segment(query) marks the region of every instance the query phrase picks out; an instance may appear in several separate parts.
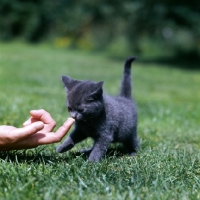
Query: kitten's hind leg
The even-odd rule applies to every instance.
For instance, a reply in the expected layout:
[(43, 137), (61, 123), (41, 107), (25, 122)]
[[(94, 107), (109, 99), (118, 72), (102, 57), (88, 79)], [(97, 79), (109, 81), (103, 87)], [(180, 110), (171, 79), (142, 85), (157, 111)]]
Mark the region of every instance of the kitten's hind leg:
[(81, 153), (89, 155), (93, 149), (93, 145), (92, 147), (85, 149), (81, 149), (80, 152)]
[(128, 140), (124, 143), (124, 147), (125, 146), (127, 150), (129, 155), (131, 156), (135, 156), (139, 147), (139, 142), (137, 136), (134, 136), (130, 139), (131, 138), (127, 139)]

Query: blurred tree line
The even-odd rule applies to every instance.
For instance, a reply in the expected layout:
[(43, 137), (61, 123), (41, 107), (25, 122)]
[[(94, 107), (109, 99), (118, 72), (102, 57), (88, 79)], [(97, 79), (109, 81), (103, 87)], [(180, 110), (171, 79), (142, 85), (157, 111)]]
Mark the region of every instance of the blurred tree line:
[(76, 47), (82, 47), (94, 49), (104, 49), (111, 46), (120, 48), (120, 41), (127, 45), (123, 48), (128, 48), (140, 53), (159, 47), (159, 49), (166, 53), (181, 53), (194, 56), (199, 54), (200, 38), (200, 5), (199, 0), (161, 0), (163, 1), (155, 0), (87, 0), (0, 0), (0, 39), (6, 41), (18, 38), (22, 38), (29, 42), (38, 42), (49, 39), (58, 38), (57, 43), (61, 45), (70, 45)]

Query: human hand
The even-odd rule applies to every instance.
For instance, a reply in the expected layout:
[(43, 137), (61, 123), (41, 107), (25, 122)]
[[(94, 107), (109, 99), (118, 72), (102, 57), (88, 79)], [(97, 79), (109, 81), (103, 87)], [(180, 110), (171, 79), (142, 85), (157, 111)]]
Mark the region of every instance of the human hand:
[(0, 150), (15, 150), (32, 148), (36, 147), (40, 145), (49, 144), (53, 143), (60, 142), (69, 130), (72, 125), (73, 125), (74, 121), (74, 119), (70, 118), (55, 132), (51, 132), (54, 128), (56, 125), (56, 123), (48, 112), (42, 109), (40, 110), (34, 110), (30, 111), (31, 118), (30, 118), (23, 124), (24, 128), (18, 128), (11, 126), (4, 125), (0, 126)]

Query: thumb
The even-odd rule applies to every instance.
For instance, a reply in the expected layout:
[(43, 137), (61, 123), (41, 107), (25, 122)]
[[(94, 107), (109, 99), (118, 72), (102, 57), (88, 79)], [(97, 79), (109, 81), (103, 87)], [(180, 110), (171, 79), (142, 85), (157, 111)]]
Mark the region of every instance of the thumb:
[(36, 133), (40, 130), (44, 128), (44, 124), (41, 122), (35, 122), (22, 128), (18, 128), (12, 131), (12, 134), (15, 134), (16, 138), (20, 139), (19, 140), (30, 136), (31, 135)]

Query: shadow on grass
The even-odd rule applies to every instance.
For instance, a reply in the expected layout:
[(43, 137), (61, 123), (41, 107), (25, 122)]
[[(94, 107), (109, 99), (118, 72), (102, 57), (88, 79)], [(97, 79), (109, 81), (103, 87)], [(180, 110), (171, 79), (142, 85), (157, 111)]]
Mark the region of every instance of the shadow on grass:
[(30, 153), (32, 154), (25, 152), (27, 151), (5, 151), (0, 153), (0, 159), (6, 162), (19, 163), (39, 163), (45, 163), (43, 164), (58, 162), (59, 160), (56, 156), (52, 155), (46, 155), (39, 153)]
[[(19, 163), (23, 163), (50, 164), (55, 164), (59, 162), (72, 162), (75, 158), (80, 157), (84, 160), (86, 161), (88, 158), (89, 154), (85, 153), (86, 154), (81, 153), (78, 151), (71, 151), (62, 154), (52, 153), (52, 155), (45, 155), (42, 151), (43, 149), (38, 152), (27, 152), (26, 150), (22, 151), (10, 151), (0, 152), (0, 159), (4, 162), (9, 162), (19, 164)], [(119, 157), (125, 156), (127, 152), (126, 151), (123, 147), (123, 146), (119, 144), (120, 145), (114, 145), (110, 147), (107, 151), (106, 156), (106, 158)]]

